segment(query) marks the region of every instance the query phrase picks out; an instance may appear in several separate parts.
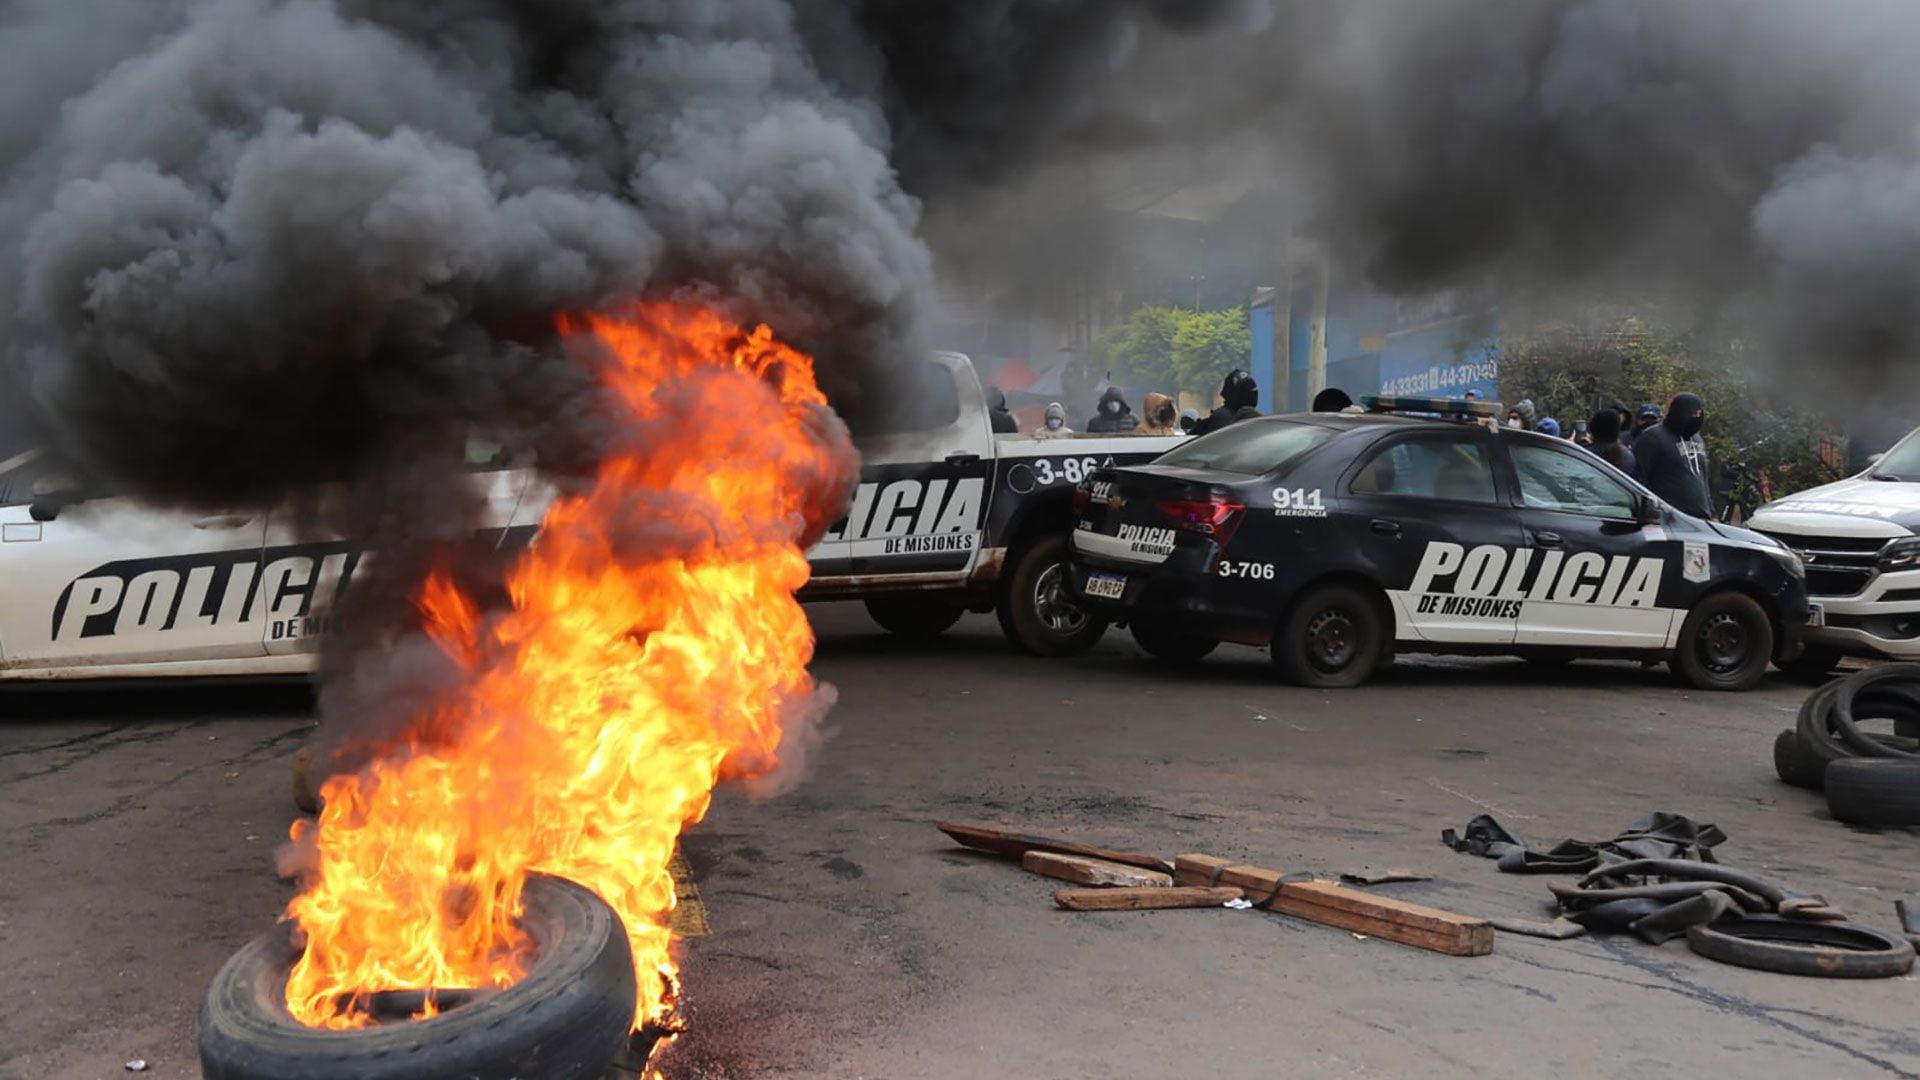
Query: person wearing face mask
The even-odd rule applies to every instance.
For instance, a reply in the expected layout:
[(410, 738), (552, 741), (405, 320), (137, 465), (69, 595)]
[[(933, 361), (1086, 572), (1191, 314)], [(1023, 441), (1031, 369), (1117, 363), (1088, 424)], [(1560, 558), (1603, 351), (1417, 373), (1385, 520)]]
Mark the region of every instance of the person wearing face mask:
[(1223, 404), (1196, 425), (1193, 434), (1204, 435), (1219, 430), (1240, 420), (1260, 416), (1257, 410), (1258, 384), (1246, 371), (1236, 369), (1228, 373), (1223, 380), (1220, 393)]
[(1658, 425), (1661, 419), (1661, 410), (1657, 404), (1650, 402), (1641, 405), (1630, 429), (1623, 434), (1623, 442), (1629, 446), (1648, 430)]
[(1034, 435), (1041, 437), (1065, 436), (1073, 434), (1072, 429), (1066, 426), (1064, 407), (1058, 402), (1050, 402), (1046, 407), (1042, 426), (1035, 430)]
[(1122, 434), (1133, 431), (1138, 425), (1138, 419), (1134, 416), (1119, 387), (1109, 386), (1098, 401), (1096, 414), (1086, 423), (1086, 429), (1089, 433)]
[(1682, 512), (1710, 520), (1714, 513), (1710, 490), (1707, 452), (1701, 433), (1705, 421), (1703, 400), (1694, 394), (1684, 392), (1674, 395), (1659, 425), (1647, 428), (1635, 439), (1632, 448), (1637, 461), (1636, 477), (1660, 498)]
[(1536, 407), (1531, 399), (1522, 399), (1509, 409), (1506, 416), (1507, 427), (1532, 430), (1537, 414)]

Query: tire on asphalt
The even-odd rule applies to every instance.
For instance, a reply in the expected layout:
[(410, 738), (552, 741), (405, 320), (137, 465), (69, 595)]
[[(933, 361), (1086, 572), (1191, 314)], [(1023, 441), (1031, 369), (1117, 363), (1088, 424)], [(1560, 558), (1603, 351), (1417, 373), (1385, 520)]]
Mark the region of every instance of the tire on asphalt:
[(1138, 645), (1151, 656), (1166, 662), (1177, 664), (1188, 664), (1196, 662), (1213, 652), (1220, 643), (1212, 640), (1147, 626), (1137, 622), (1129, 624), (1129, 631)]
[(1271, 645), (1272, 660), (1282, 678), (1298, 686), (1317, 688), (1344, 688), (1360, 685), (1372, 674), (1386, 649), (1390, 629), (1380, 596), (1350, 584), (1335, 583), (1310, 588), (1297, 598), (1280, 621)]
[(1671, 666), (1676, 676), (1686, 684), (1702, 690), (1743, 691), (1752, 688), (1763, 678), (1772, 657), (1774, 634), (1771, 621), (1761, 604), (1743, 593), (1724, 590), (1710, 595), (1692, 608), (1683, 624)]
[(953, 626), (963, 614), (963, 608), (953, 604), (918, 596), (870, 597), (864, 605), (874, 622), (895, 636), (912, 641), (932, 640)]
[(1835, 819), (1852, 824), (1888, 826), (1920, 826), (1920, 759), (1852, 757), (1835, 760), (1826, 766), (1824, 781), (1829, 810)]
[(1721, 962), (1757, 970), (1829, 978), (1883, 978), (1903, 975), (1913, 968), (1915, 948), (1904, 939), (1860, 924), (1786, 919), (1770, 916), (1750, 916), (1690, 926), (1686, 935), (1692, 952)]
[(1900, 721), (1912, 719), (1916, 711), (1910, 692), (1920, 681), (1920, 663), (1891, 663), (1859, 672), (1837, 681), (1830, 722), (1835, 736), (1855, 753), (1870, 756), (1905, 758), (1920, 758), (1920, 754), (1898, 749), (1860, 729), (1855, 719), (1882, 716)]
[(1808, 749), (1797, 729), (1783, 729), (1776, 738), (1773, 749), (1773, 759), (1777, 777), (1789, 785), (1812, 790), (1819, 790), (1823, 787), (1824, 773), (1828, 761)]
[(1829, 681), (1845, 655), (1839, 650), (1829, 647), (1809, 645), (1793, 660), (1776, 664), (1777, 668), (1792, 681), (1811, 686), (1820, 686)]
[(1017, 647), (1035, 656), (1054, 657), (1077, 655), (1094, 646), (1105, 633), (1108, 623), (1079, 607), (1068, 592), (1066, 564), (1068, 537), (1054, 532), (1036, 537), (1016, 552), (1001, 577), (995, 608), (1004, 635)]
[[(1826, 763), (1843, 758), (1856, 756), (1853, 749), (1841, 741), (1832, 729), (1832, 709), (1842, 680), (1836, 679), (1809, 695), (1800, 708), (1795, 727), (1803, 752), (1819, 762), (1815, 789), (1823, 788)], [(1899, 709), (1904, 699), (1877, 694), (1856, 699), (1863, 711), (1877, 712), (1886, 709)], [(1920, 748), (1920, 744), (1904, 737), (1877, 732), (1868, 732), (1868, 738), (1891, 749), (1907, 750)]]
[(199, 1023), (198, 1048), (205, 1080), (507, 1080), (517, 1077), (587, 1080), (599, 1077), (629, 1039), (636, 997), (630, 946), (618, 915), (594, 893), (572, 882), (536, 874), (527, 881), (522, 924), (540, 945), (534, 967), (515, 985), (421, 1021), (407, 1020), (342, 1031), (307, 1027), (294, 1020), (283, 1002), (286, 975), (297, 956), (287, 923), (252, 941), (227, 961), (208, 988)]

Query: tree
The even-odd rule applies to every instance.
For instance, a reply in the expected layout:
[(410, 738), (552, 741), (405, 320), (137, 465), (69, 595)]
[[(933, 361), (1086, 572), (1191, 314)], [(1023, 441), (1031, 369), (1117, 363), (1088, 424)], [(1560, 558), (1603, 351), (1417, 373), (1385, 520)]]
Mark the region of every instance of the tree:
[(1174, 367), (1174, 338), (1189, 313), (1178, 309), (1159, 307), (1142, 307), (1134, 311), (1125, 322), (1113, 327), (1102, 335), (1099, 346), (1117, 367), (1139, 381), (1169, 387), (1177, 385), (1178, 377)]
[(1173, 336), (1173, 369), (1180, 387), (1205, 393), (1213, 390), (1230, 370), (1248, 367), (1252, 345), (1247, 313), (1242, 307), (1224, 311), (1187, 313)]

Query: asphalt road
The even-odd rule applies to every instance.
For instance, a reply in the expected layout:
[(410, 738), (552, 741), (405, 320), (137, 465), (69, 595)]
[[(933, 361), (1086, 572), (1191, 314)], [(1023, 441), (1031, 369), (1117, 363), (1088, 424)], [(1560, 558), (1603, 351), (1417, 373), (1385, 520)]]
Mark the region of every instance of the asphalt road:
[[(684, 845), (712, 931), (686, 944), (690, 1031), (667, 1059), (669, 1077), (884, 1077), (1413, 1076), (1920, 1076), (1920, 979), (1826, 982), (1744, 971), (1631, 940), (1544, 941), (1502, 934), (1493, 957), (1451, 959), (1251, 910), (1070, 914), (1051, 907), (1051, 882), (950, 846), (931, 820), (1003, 821), (1133, 850), (1209, 852), (1291, 871), (1407, 867), (1435, 878), (1382, 891), (1474, 914), (1540, 917), (1546, 884), (1441, 847), (1438, 832), (1487, 810), (1534, 840), (1608, 836), (1648, 810), (1669, 809), (1719, 824), (1729, 835), (1722, 859), (1827, 897), (1860, 919), (1892, 930), (1892, 899), (1920, 891), (1920, 832), (1851, 830), (1828, 819), (1820, 799), (1773, 780), (1769, 746), (1803, 694), (1784, 682), (1741, 696), (1675, 690), (1661, 670), (1600, 663), (1541, 673), (1515, 661), (1403, 661), (1379, 686), (1333, 694), (1278, 687), (1255, 651), (1225, 651), (1190, 675), (1161, 670), (1118, 633), (1081, 661), (1048, 663), (1012, 655), (989, 618), (970, 618), (934, 646), (905, 646), (875, 631), (857, 608), (819, 608), (819, 671), (842, 695), (810, 777), (792, 793), (762, 802), (727, 792)], [(230, 952), (269, 924), (289, 893), (271, 868), (289, 817), (285, 763), (313, 724), (306, 692), (285, 688), (0, 693), (0, 969), (11, 984), (0, 1014), (0, 1078), (114, 1077), (138, 1057), (155, 1077), (193, 1077), (192, 1030), (203, 985)]]

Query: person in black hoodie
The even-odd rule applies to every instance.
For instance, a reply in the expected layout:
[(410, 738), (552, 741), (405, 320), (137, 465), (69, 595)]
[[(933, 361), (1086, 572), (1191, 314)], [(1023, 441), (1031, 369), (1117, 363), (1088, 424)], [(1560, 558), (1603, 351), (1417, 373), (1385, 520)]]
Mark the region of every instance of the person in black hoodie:
[(1092, 433), (1123, 434), (1133, 431), (1138, 425), (1138, 419), (1134, 416), (1119, 387), (1110, 385), (1099, 399), (1095, 415), (1085, 424), (1085, 431)]
[(1228, 372), (1219, 391), (1224, 404), (1195, 424), (1193, 432), (1197, 437), (1222, 429), (1239, 420), (1257, 416), (1258, 383), (1246, 372), (1238, 369)]
[(991, 429), (995, 434), (1020, 432), (1017, 418), (1010, 412), (1004, 392), (996, 387), (990, 387), (987, 392), (991, 425)]
[(1655, 494), (1681, 512), (1710, 520), (1714, 513), (1709, 485), (1707, 452), (1700, 434), (1704, 423), (1704, 404), (1698, 395), (1682, 392), (1673, 397), (1660, 424), (1646, 429), (1635, 438), (1632, 448), (1636, 461), (1636, 477)]

